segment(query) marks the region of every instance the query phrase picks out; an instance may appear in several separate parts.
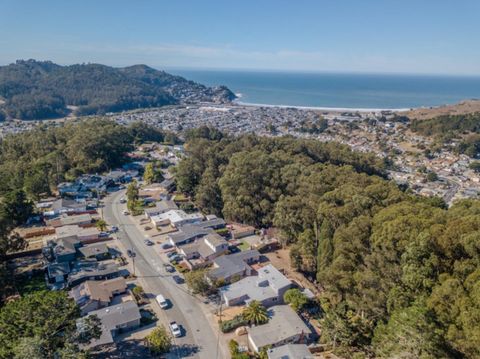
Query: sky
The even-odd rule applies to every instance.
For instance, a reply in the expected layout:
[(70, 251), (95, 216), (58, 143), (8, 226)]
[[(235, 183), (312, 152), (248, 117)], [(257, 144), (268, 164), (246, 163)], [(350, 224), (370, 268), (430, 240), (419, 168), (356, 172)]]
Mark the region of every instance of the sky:
[(29, 0), (0, 0), (0, 64), (7, 64), (19, 59), (49, 60), (62, 64), (94, 62), (115, 66), (123, 66), (141, 63), (158, 68), (201, 68), (317, 72), (369, 72), (480, 75), (480, 0), (233, 0), (83, 0), (79, 1)]

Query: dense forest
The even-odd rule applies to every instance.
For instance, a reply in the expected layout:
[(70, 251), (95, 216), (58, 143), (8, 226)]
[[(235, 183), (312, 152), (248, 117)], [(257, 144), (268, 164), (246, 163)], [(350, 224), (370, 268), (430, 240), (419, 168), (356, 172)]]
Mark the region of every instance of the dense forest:
[(463, 153), (473, 158), (478, 158), (480, 155), (480, 112), (463, 115), (447, 115), (425, 120), (415, 120), (411, 121), (410, 128), (414, 131), (426, 136), (430, 136), (435, 138), (440, 144), (448, 143), (453, 139), (460, 139), (459, 143), (453, 150), (458, 153)]
[(83, 64), (68, 66), (61, 66), (48, 61), (42, 62), (32, 60), (24, 61), (20, 60), (13, 64), (0, 67), (0, 99), (4, 99), (4, 105), (0, 100), (0, 120), (6, 116), (26, 120), (63, 117), (73, 109), (75, 115), (83, 115), (102, 114), (126, 110), (200, 101), (226, 102), (235, 98), (234, 94), (225, 87), (210, 88), (144, 65), (138, 65), (122, 68), (115, 68), (97, 64)]
[(322, 291), (321, 302), (323, 310), (321, 340), (336, 352), (349, 358), (480, 358), (480, 220), (480, 201), (468, 200), (458, 202), (448, 210), (442, 200), (435, 198), (420, 198), (398, 189), (396, 185), (383, 177), (383, 163), (369, 154), (358, 154), (341, 145), (293, 138), (262, 138), (248, 134), (234, 139), (211, 129), (204, 128), (188, 132), (186, 147), (189, 156), (177, 167), (177, 187), (192, 196), (203, 210), (224, 216), (228, 219), (260, 226), (274, 226), (281, 230), (283, 242), (289, 246), (293, 264), (308, 277), (313, 278)]

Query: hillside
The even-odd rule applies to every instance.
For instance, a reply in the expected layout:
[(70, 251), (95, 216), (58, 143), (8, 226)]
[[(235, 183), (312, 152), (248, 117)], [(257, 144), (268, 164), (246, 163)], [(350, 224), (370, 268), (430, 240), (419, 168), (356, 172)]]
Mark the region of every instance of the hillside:
[(442, 116), (464, 115), (477, 112), (480, 112), (480, 100), (472, 100), (463, 101), (456, 104), (439, 106), (437, 107), (423, 108), (419, 108), (406, 112), (402, 112), (401, 115), (405, 115), (411, 119), (415, 119), (420, 120), (430, 119)]
[(72, 112), (76, 115), (101, 114), (139, 108), (153, 107), (202, 101), (219, 103), (231, 101), (236, 96), (224, 86), (212, 88), (142, 65), (138, 65), (122, 68), (115, 68), (98, 64), (82, 64), (67, 66), (58, 65), (48, 61), (20, 60), (15, 63), (0, 68), (0, 113), (4, 113), (7, 117), (27, 120), (63, 117)]

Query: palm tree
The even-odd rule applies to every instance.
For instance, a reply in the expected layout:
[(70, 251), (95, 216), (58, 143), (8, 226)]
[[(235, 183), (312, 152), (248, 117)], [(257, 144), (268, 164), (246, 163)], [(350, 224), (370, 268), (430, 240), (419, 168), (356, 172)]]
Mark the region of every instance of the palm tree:
[(107, 223), (103, 220), (101, 219), (99, 220), (95, 223), (96, 227), (99, 231), (105, 231), (107, 228)]
[(255, 325), (262, 324), (268, 322), (268, 316), (266, 308), (258, 301), (254, 300), (245, 308), (242, 314), (244, 318), (252, 324), (257, 324)]

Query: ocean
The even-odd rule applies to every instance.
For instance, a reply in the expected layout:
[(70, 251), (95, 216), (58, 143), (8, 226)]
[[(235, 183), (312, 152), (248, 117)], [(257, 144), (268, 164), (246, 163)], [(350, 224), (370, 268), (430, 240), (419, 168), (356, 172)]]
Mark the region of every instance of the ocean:
[(367, 109), (404, 109), (452, 104), (467, 99), (480, 98), (480, 77), (417, 75), (323, 73), (266, 72), (254, 71), (242, 71), (173, 69), (168, 71), (186, 78), (209, 86), (220, 85), (225, 85), (240, 97), (238, 101), (245, 103), (307, 107)]

